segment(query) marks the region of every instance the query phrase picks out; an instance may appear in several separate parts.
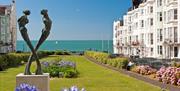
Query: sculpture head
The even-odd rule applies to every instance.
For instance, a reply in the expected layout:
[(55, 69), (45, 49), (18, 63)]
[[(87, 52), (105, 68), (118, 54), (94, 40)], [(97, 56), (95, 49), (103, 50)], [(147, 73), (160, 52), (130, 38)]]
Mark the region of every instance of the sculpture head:
[(22, 12), (26, 15), (30, 15), (31, 11), (30, 13), (30, 10), (25, 10)]
[(43, 9), (42, 11), (41, 9), (41, 14), (43, 15), (47, 15), (48, 10), (47, 9)]

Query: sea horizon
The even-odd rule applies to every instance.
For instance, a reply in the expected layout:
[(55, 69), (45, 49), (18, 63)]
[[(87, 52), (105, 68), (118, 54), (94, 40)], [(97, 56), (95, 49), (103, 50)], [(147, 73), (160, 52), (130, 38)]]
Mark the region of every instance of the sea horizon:
[[(46, 40), (42, 45), (39, 50), (47, 50), (51, 51), (56, 50), (60, 50), (75, 51), (84, 51), (88, 50), (99, 51), (105, 51), (111, 53), (113, 53), (113, 50), (112, 45), (113, 41), (111, 40)], [(24, 41), (25, 40), (17, 40), (17, 51), (22, 51), (26, 52), (30, 50), (29, 49)], [(31, 40), (31, 41), (33, 45), (34, 47), (38, 41), (39, 40)]]

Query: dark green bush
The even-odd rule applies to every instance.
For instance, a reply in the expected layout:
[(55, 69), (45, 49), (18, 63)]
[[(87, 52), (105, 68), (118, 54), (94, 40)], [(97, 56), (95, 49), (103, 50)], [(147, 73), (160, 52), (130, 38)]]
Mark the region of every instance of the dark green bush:
[(64, 51), (64, 55), (71, 55), (71, 53), (67, 51)]
[(5, 56), (0, 56), (0, 71), (5, 70), (3, 69), (7, 68), (8, 63)]
[[(30, 55), (30, 53), (16, 52), (18, 53), (10, 53), (2, 55), (0, 55), (0, 71), (10, 67), (13, 67), (18, 66), (25, 62), (27, 62)], [(59, 54), (66, 55), (70, 55), (70, 53), (66, 51), (62, 51), (62, 53), (59, 52), (61, 51), (38, 51), (38, 54), (39, 58), (45, 57), (49, 55)]]
[(78, 72), (76, 71), (78, 70), (73, 69), (69, 68), (71, 69), (66, 69), (68, 70), (64, 71), (64, 77), (66, 78), (70, 78), (77, 77)]
[(17, 66), (21, 64), (23, 63), (21, 62), (26, 62), (28, 60), (29, 54), (30, 53), (10, 53), (5, 55), (6, 57), (7, 62), (8, 60), (8, 67), (12, 67)]
[(40, 58), (43, 57), (50, 55), (54, 55), (54, 52), (52, 51), (38, 51), (38, 55)]
[(55, 55), (64, 55), (64, 52), (60, 50), (56, 50), (58, 51), (55, 51)]
[[(25, 62), (27, 62), (30, 55), (30, 53), (7, 53), (9, 54), (0, 55), (0, 70), (3, 70), (10, 67), (15, 67), (20, 65), (24, 63)], [(41, 58), (47, 56), (46, 53), (40, 52), (38, 52), (38, 54), (40, 57)]]
[(65, 51), (58, 50), (56, 52), (55, 50), (55, 55), (71, 55), (71, 53), (67, 51), (63, 50)]

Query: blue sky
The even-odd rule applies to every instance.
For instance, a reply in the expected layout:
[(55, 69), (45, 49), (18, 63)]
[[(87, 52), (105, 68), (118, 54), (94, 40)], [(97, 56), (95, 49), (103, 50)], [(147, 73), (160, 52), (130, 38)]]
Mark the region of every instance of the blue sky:
[[(119, 19), (127, 10), (131, 5), (131, 0), (16, 0), (17, 13), (17, 17), (21, 17), (23, 9), (27, 9), (31, 10), (31, 14), (29, 17), (30, 22), (27, 26), (30, 38), (33, 40), (37, 40), (41, 34), (41, 31), (43, 27), (42, 18), (40, 14), (40, 10), (45, 8), (49, 10), (49, 15), (51, 18), (53, 22), (53, 26), (51, 32), (51, 33), (48, 39), (51, 40), (95, 40), (108, 39), (112, 39), (112, 27), (113, 21)], [(11, 0), (0, 0), (0, 4), (7, 4), (11, 3)], [(22, 40), (22, 39), (18, 30), (18, 40)]]

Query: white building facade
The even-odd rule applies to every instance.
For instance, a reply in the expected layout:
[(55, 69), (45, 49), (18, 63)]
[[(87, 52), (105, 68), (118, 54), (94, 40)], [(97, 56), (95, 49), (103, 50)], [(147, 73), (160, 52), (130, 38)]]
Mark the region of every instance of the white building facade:
[(0, 53), (4, 53), (13, 52), (16, 50), (16, 44), (17, 38), (16, 38), (17, 36), (16, 31), (17, 33), (16, 20), (16, 11), (15, 2), (16, 1), (12, 0), (12, 4), (10, 5), (0, 5)]
[[(179, 5), (180, 0), (143, 0), (139, 6), (138, 8), (132, 9), (128, 11), (126, 15), (123, 16), (123, 20), (119, 21), (114, 21), (113, 28), (113, 41), (114, 53), (118, 54), (122, 54), (130, 56), (136, 56), (145, 57), (169, 59), (172, 58), (180, 58), (180, 23), (177, 21), (180, 21), (180, 14), (177, 13), (180, 12), (180, 3)], [(123, 25), (118, 23), (120, 23), (123, 22)]]

